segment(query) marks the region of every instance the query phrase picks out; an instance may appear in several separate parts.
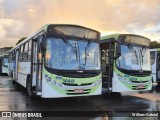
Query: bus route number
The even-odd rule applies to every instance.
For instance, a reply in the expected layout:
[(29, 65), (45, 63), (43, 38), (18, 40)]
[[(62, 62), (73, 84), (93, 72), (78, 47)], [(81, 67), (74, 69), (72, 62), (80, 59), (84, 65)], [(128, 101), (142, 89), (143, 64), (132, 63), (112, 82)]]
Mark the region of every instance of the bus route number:
[(65, 83), (74, 84), (75, 82), (75, 80), (73, 79), (63, 79), (64, 84)]

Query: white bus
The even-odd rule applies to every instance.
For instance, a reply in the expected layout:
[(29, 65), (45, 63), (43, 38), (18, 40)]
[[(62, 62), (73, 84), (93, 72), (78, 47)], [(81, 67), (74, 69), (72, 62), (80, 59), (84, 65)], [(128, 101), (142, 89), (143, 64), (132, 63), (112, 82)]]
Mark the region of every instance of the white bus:
[(100, 62), (100, 53), (99, 49), (100, 33), (97, 31), (84, 27), (76, 25), (54, 24), (45, 25), (33, 35), (27, 38), (9, 51), (10, 75), (15, 83), (16, 81), (27, 89), (29, 95), (31, 96), (35, 95), (39, 96), (43, 98), (51, 98), (68, 97), (79, 96), (100, 95), (102, 86)]
[(102, 81), (103, 91), (114, 92), (133, 92), (140, 91), (151, 90), (152, 86), (151, 68), (150, 61), (150, 41), (149, 39), (142, 36), (131, 34), (111, 34), (113, 35), (103, 36), (100, 41), (101, 51)]
[(8, 74), (8, 55), (6, 54), (4, 54), (0, 56), (0, 74)]
[(156, 48), (154, 49), (150, 49), (151, 62), (152, 68), (152, 78), (153, 82), (160, 84), (160, 48)]

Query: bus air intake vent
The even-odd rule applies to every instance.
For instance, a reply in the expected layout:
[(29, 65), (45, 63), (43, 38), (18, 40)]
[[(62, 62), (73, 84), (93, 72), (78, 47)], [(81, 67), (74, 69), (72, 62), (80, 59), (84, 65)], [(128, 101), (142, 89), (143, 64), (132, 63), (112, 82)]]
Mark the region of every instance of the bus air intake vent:
[(149, 81), (135, 81), (131, 80), (131, 82), (136, 83), (147, 83)]
[(62, 76), (67, 77), (80, 78), (85, 78), (94, 77), (98, 75), (99, 74), (72, 74), (66, 73), (68, 74), (61, 74)]

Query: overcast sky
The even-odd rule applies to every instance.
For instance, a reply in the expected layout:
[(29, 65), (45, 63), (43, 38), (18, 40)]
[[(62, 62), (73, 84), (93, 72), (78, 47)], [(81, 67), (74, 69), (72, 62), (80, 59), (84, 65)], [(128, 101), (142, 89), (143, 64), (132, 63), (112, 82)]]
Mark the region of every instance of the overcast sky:
[(142, 35), (151, 39), (152, 40), (156, 40), (160, 42), (160, 0), (0, 0), (0, 47), (5, 46), (14, 46), (17, 41), (22, 37), (28, 36), (45, 24), (49, 23), (53, 23), (53, 24), (57, 23), (76, 24), (92, 28), (99, 31), (104, 35), (115, 33), (129, 33)]

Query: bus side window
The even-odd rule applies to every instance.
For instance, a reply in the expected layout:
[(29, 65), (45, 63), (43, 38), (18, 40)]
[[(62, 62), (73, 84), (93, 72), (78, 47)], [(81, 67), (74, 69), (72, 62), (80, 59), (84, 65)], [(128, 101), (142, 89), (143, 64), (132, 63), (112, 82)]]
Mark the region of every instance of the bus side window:
[(28, 61), (31, 61), (31, 52), (32, 42), (33, 41), (29, 40), (28, 45)]
[(19, 51), (19, 61), (23, 60), (22, 59), (23, 47), (23, 45), (21, 45)]
[(32, 43), (31, 39), (28, 43), (28, 51), (32, 50), (31, 49)]
[(24, 44), (24, 50), (22, 54), (22, 58), (24, 61), (28, 60), (28, 42)]

